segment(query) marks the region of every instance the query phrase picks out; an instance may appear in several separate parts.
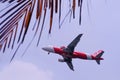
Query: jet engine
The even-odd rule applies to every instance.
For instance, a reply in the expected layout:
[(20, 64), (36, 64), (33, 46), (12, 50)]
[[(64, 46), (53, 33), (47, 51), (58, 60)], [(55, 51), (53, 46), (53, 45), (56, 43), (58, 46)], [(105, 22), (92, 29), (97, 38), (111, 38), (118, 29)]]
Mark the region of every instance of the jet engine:
[(58, 59), (59, 62), (65, 62), (65, 60), (63, 59)]

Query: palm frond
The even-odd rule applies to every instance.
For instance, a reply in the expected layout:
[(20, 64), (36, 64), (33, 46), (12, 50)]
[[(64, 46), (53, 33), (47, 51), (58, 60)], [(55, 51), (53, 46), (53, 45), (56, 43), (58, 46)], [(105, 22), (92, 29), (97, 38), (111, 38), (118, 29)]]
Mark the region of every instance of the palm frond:
[[(21, 45), (24, 41), (27, 33), (30, 26), (29, 25), (33, 15), (37, 16), (34, 18), (36, 19), (35, 24), (32, 29), (36, 32), (35, 33), (33, 38), (35, 37), (39, 29), (40, 28), (41, 28), (39, 36), (37, 45), (38, 45), (41, 37), (44, 25), (44, 24), (46, 17), (47, 10), (51, 11), (50, 12), (49, 25), (49, 34), (51, 33), (53, 21), (53, 17), (55, 13), (58, 13), (59, 21), (59, 25), (61, 22), (61, 16), (62, 4), (62, 0), (0, 0), (0, 3), (3, 4), (6, 2), (8, 2), (9, 5), (5, 8), (0, 11), (0, 20), (1, 18), (0, 25), (0, 52), (2, 49), (4, 53), (5, 52), (7, 45), (9, 49), (10, 45), (13, 50), (15, 42), (17, 39), (17, 43), (21, 43)], [(73, 0), (69, 0), (68, 3), (72, 3), (70, 10), (71, 11), (73, 12), (73, 18), (75, 18), (76, 2), (77, 1), (78, 1), (78, 7), (80, 8), (79, 17), (79, 24), (81, 24), (81, 13), (83, 0)], [(19, 26), (21, 19), (22, 19), (23, 19), (21, 27), (20, 24)], [(42, 19), (42, 26), (40, 26), (41, 18)], [(35, 11), (36, 14), (33, 14), (34, 11)], [(42, 13), (43, 14), (43, 18), (40, 17), (42, 17)], [(35, 8), (37, 10), (34, 10)], [(60, 28), (60, 24), (59, 26)], [(18, 34), (18, 38), (17, 36)]]
[[(22, 38), (22, 41), (20, 42), (23, 42), (27, 31), (29, 26), (29, 24), (31, 17), (33, 11), (32, 11), (34, 6), (30, 6), (33, 5), (34, 5), (32, 1), (28, 0), (24, 1), (21, 1), (13, 5), (11, 6), (13, 7), (9, 6), (10, 7), (11, 7), (9, 10), (3, 12), (5, 13), (2, 13), (2, 15), (0, 15), (0, 17), (2, 21), (0, 23), (1, 24), (0, 31), (0, 35), (1, 33), (0, 38), (0, 43), (2, 47), (5, 42), (5, 47), (7, 43), (8, 41), (9, 36), (10, 38), (9, 44), (11, 41), (12, 36), (14, 36), (14, 41), (16, 37), (18, 24), (20, 19), (24, 16), (24, 20), (22, 24), (24, 25), (20, 26), (21, 30), (19, 39), (18, 40), (19, 43), (21, 37), (21, 33), (25, 33), (24, 34)], [(5, 50), (5, 48), (4, 48), (3, 53)], [(12, 32), (15, 31), (15, 33)], [(12, 48), (14, 46), (13, 44)], [(24, 28), (24, 32), (23, 30)], [(14, 42), (13, 43), (14, 45)]]

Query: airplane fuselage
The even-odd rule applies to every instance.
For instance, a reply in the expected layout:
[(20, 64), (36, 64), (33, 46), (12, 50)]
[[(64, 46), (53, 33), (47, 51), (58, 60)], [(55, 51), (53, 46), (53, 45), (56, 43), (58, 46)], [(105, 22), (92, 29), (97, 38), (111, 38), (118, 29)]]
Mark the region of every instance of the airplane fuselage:
[(83, 52), (80, 52), (74, 51), (72, 55), (71, 55), (63, 50), (62, 48), (56, 47), (44, 47), (43, 49), (46, 51), (50, 52), (61, 55), (61, 56), (65, 56), (73, 59), (76, 58), (78, 58), (86, 60), (103, 60), (103, 58), (97, 58), (92, 55), (89, 55)]
[(74, 71), (74, 68), (72, 63), (72, 59), (76, 59), (77, 58), (87, 60), (94, 60), (98, 63), (96, 64), (100, 64), (100, 60), (102, 60), (104, 59), (100, 57), (103, 55), (104, 51), (103, 50), (99, 50), (96, 52), (90, 55), (91, 54), (87, 54), (83, 52), (79, 52), (75, 51), (74, 50), (76, 46), (80, 40), (80, 39), (83, 34), (79, 34), (67, 47), (61, 46), (63, 47), (58, 47), (50, 46), (41, 48), (49, 53), (48, 54), (52, 52), (53, 53), (61, 55), (63, 58), (64, 59), (58, 59), (59, 62), (66, 62), (70, 69)]

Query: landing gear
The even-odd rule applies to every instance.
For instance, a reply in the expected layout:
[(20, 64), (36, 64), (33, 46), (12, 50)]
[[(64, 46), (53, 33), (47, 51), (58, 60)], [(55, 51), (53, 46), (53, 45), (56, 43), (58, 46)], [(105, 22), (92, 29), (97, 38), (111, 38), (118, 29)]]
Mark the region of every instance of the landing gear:
[(50, 53), (51, 52), (48, 52), (48, 56)]

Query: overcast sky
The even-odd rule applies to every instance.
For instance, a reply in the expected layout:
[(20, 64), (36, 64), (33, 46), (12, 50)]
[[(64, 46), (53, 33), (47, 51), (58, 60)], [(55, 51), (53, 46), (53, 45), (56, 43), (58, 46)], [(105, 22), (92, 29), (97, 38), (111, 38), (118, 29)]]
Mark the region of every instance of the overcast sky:
[[(69, 80), (97, 80), (119, 80), (120, 78), (119, 76), (120, 72), (120, 64), (119, 60), (120, 52), (120, 47), (119, 43), (120, 39), (120, 9), (119, 11), (120, 5), (120, 1), (118, 0), (94, 0), (88, 1), (89, 3), (89, 12), (88, 10), (86, 0), (84, 0), (82, 16), (82, 24), (80, 27), (78, 23), (79, 15), (77, 13), (79, 10), (77, 9), (76, 14), (76, 18), (75, 20), (72, 19), (70, 24), (69, 21), (69, 17), (67, 18), (60, 29), (58, 27), (57, 19), (55, 19), (53, 23), (52, 34), (48, 35), (49, 20), (48, 22), (46, 18), (46, 22), (42, 36), (42, 38), (38, 47), (36, 47), (38, 36), (38, 34), (27, 51), (25, 55), (21, 58), (20, 56), (25, 48), (24, 46), (28, 45), (27, 41), (30, 41), (32, 33), (30, 30), (27, 35), (28, 37), (24, 43), (20, 48), (18, 51), (18, 55), (16, 56), (14, 60), (11, 64), (7, 63), (10, 58), (9, 53), (13, 51), (9, 50), (6, 52), (7, 54), (6, 56), (0, 55), (0, 67), (0, 80)], [(65, 63), (62, 63), (58, 62), (58, 58), (62, 58), (61, 56), (53, 54), (48, 55), (47, 52), (43, 51), (41, 48), (44, 46), (51, 45), (60, 46), (64, 45), (66, 46), (80, 33), (84, 34), (82, 37), (75, 50), (80, 51), (86, 52), (91, 54), (95, 52), (100, 49), (104, 50), (105, 52), (103, 56), (102, 56), (105, 60), (101, 61), (101, 65), (96, 65), (98, 64), (94, 61), (88, 61), (77, 59), (73, 60), (73, 63), (75, 71), (71, 71)], [(57, 18), (56, 16), (53, 18)], [(2, 7), (1, 5), (0, 8)]]

